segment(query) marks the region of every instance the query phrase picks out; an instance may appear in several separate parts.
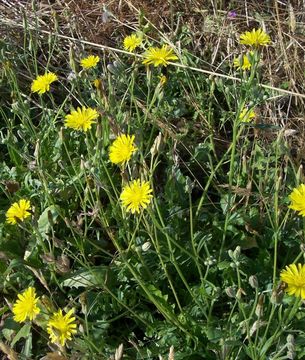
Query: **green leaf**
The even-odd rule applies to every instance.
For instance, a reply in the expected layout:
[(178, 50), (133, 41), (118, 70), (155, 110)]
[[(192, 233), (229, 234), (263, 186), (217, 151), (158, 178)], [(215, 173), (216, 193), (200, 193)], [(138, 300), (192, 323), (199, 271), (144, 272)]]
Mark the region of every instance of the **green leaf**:
[(55, 223), (58, 216), (58, 212), (55, 205), (52, 205), (48, 207), (43, 211), (38, 220), (38, 228), (40, 233), (44, 236), (50, 231), (51, 227), (50, 221)]
[(61, 285), (72, 288), (73, 287), (77, 288), (82, 287), (90, 287), (95, 286), (95, 287), (99, 286), (102, 287), (106, 282), (109, 287), (109, 281), (114, 280), (108, 267), (104, 266), (89, 269), (83, 269), (74, 273), (72, 276), (70, 276), (63, 281)]
[(23, 338), (27, 339), (30, 334), (31, 330), (31, 324), (27, 323), (29, 324), (25, 324), (18, 332), (12, 341), (11, 346), (12, 347), (22, 338)]

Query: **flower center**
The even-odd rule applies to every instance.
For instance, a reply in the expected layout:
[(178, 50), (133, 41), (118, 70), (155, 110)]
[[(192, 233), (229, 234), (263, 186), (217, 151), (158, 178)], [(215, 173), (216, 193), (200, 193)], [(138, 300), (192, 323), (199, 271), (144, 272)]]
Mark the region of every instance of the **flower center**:
[(68, 326), (67, 326), (66, 322), (62, 321), (59, 321), (55, 324), (57, 325), (53, 325), (55, 329), (57, 329), (61, 334), (65, 334), (68, 330)]
[(305, 281), (304, 277), (303, 277), (299, 275), (297, 276), (296, 276), (294, 280), (294, 284), (295, 286), (305, 288)]
[(34, 299), (28, 299), (26, 300), (28, 301), (24, 302), (24, 307), (26, 313), (27, 311), (28, 315), (29, 313), (33, 313), (34, 312), (35, 304), (33, 300)]

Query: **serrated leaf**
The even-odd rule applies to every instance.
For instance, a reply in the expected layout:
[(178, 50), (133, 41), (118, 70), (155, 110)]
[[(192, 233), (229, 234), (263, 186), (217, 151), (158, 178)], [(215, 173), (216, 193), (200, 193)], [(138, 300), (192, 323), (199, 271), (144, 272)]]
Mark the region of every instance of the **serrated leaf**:
[(91, 270), (86, 269), (78, 271), (71, 275), (62, 282), (62, 285), (68, 287), (72, 288), (73, 287), (77, 288), (82, 287), (103, 286), (107, 281), (107, 285), (111, 278), (112, 280), (111, 273), (108, 267), (101, 266), (95, 268), (89, 269)]
[(219, 263), (218, 262), (217, 266), (219, 270), (223, 270), (229, 268), (230, 266), (230, 262), (228, 261), (223, 261)]
[(31, 324), (25, 324), (18, 332), (12, 341), (11, 346), (13, 347), (21, 338), (25, 338), (25, 339), (29, 336), (31, 329)]

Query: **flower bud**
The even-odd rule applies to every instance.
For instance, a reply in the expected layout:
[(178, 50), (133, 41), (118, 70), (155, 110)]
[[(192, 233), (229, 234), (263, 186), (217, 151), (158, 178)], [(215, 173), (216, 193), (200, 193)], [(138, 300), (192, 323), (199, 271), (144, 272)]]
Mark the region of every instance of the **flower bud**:
[(239, 288), (236, 294), (236, 298), (239, 300), (241, 300), (242, 296), (242, 295), (246, 295), (245, 291), (241, 288)]
[(295, 349), (295, 343), (294, 336), (291, 334), (289, 334), (286, 339), (287, 343), (288, 344), (286, 344), (289, 351), (294, 351)]
[(226, 293), (228, 297), (233, 298), (237, 297), (236, 296), (236, 292), (234, 288), (232, 287), (228, 287), (225, 289), (225, 293)]
[(264, 296), (262, 293), (259, 297), (257, 305), (255, 311), (256, 316), (259, 318), (261, 318), (263, 314), (263, 308), (264, 300)]
[(251, 287), (255, 289), (259, 288), (258, 287), (258, 280), (256, 276), (255, 275), (251, 275), (249, 278), (249, 280), (248, 280)]
[(240, 255), (241, 251), (241, 247), (239, 246), (237, 246), (233, 253), (235, 259), (238, 259)]
[(142, 245), (142, 251), (146, 252), (147, 251), (150, 249), (151, 245), (152, 244), (148, 241), (146, 242)]
[(275, 290), (273, 290), (272, 293), (271, 298), (270, 300), (272, 304), (281, 304), (284, 294), (284, 292)]

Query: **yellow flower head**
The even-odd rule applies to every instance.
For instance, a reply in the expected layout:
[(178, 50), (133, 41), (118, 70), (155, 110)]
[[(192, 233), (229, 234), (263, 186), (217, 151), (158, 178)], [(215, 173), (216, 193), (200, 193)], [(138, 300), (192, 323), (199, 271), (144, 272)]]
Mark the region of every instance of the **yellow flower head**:
[(286, 266), (286, 269), (281, 271), (280, 277), (282, 281), (286, 283), (288, 285), (286, 289), (285, 290), (289, 295), (293, 295), (297, 297), (302, 297), (300, 298), (305, 299), (305, 266), (299, 263), (296, 265), (297, 264), (292, 264), (288, 266)]
[(100, 79), (96, 79), (93, 81), (93, 85), (94, 85), (96, 89), (100, 89), (101, 85), (101, 80)]
[(242, 69), (243, 70), (250, 70), (252, 65), (251, 62), (251, 56), (253, 56), (253, 52), (252, 51), (247, 54), (243, 55), (240, 59), (240, 57), (234, 59), (233, 62), (233, 66), (237, 68), (238, 70)]
[(124, 38), (123, 43), (124, 49), (128, 51), (132, 52), (138, 47), (142, 44), (142, 38), (136, 35), (136, 34), (132, 34)]
[(296, 188), (294, 188), (292, 192), (289, 196), (290, 202), (291, 200), (291, 205), (288, 207), (296, 211), (298, 211), (301, 216), (305, 217), (305, 184), (301, 184)]
[(109, 150), (109, 157), (111, 162), (115, 164), (120, 164), (120, 163), (124, 164), (125, 162), (129, 161), (132, 155), (137, 149), (134, 145), (134, 141), (135, 137), (133, 134), (132, 136), (123, 134), (119, 136), (118, 136), (110, 147)]
[(247, 31), (240, 35), (240, 43), (246, 45), (254, 46), (255, 47), (262, 46), (266, 46), (271, 40), (268, 34), (267, 34), (261, 29), (253, 29), (251, 32)]
[(16, 218), (17, 219), (21, 221), (23, 221), (32, 214), (30, 212), (31, 207), (30, 202), (29, 200), (22, 199), (17, 202), (13, 203), (6, 213), (6, 219), (7, 223), (11, 224), (15, 225), (17, 222)]
[(73, 334), (77, 332), (76, 328), (75, 317), (71, 315), (73, 315), (73, 308), (64, 316), (61, 309), (53, 315), (49, 320), (47, 326), (47, 331), (50, 337), (51, 342), (64, 346), (67, 340), (71, 340)]
[(82, 109), (78, 107), (77, 110), (73, 110), (70, 114), (66, 115), (65, 120), (65, 126), (68, 128), (85, 132), (90, 129), (92, 125), (98, 117), (99, 116), (98, 112), (94, 109), (90, 108), (91, 107), (87, 108), (83, 106)]
[(155, 66), (155, 67), (160, 66), (167, 66), (169, 61), (172, 60), (177, 60), (178, 58), (174, 53), (173, 49), (169, 48), (167, 45), (163, 45), (162, 48), (149, 48), (144, 54), (144, 59), (142, 63), (146, 65), (150, 65), (151, 64)]
[(91, 55), (87, 57), (82, 59), (80, 63), (83, 68), (86, 69), (92, 68), (96, 67), (96, 66), (100, 60), (99, 56), (98, 56)]
[(124, 207), (126, 207), (126, 210), (134, 214), (135, 212), (140, 213), (140, 208), (145, 209), (151, 201), (152, 195), (150, 194), (152, 191), (150, 188), (149, 182), (142, 181), (138, 179), (132, 182), (124, 187), (122, 192), (120, 198)]
[(255, 119), (256, 114), (254, 110), (252, 109), (250, 110), (246, 107), (244, 107), (239, 116), (239, 120), (243, 122), (250, 122), (254, 117)]
[(39, 299), (39, 298), (36, 297), (36, 293), (35, 288), (31, 287), (28, 288), (28, 289), (21, 294), (18, 294), (18, 299), (13, 306), (12, 310), (14, 315), (14, 320), (17, 322), (24, 322), (27, 318), (32, 321), (40, 311), (41, 310), (37, 307), (37, 303)]
[(42, 94), (50, 90), (50, 84), (58, 80), (58, 79), (57, 75), (51, 72), (48, 72), (43, 75), (39, 75), (35, 80), (33, 80), (31, 87), (31, 91), (33, 92), (37, 92), (40, 94)]

